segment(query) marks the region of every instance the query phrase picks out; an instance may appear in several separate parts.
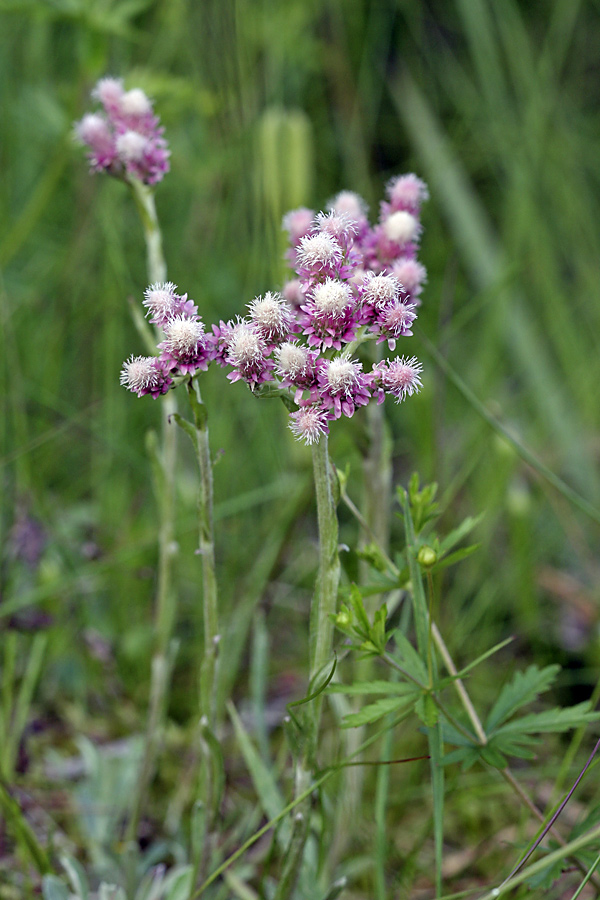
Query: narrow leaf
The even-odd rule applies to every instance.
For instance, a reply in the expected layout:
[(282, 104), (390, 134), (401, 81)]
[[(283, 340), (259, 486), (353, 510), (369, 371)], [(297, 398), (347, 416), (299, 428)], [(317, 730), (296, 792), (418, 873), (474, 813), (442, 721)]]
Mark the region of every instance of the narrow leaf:
[(327, 693), (341, 693), (351, 695), (380, 694), (388, 694), (401, 695), (413, 692), (418, 689), (414, 686), (405, 682), (398, 683), (379, 680), (381, 681), (362, 682), (349, 685), (341, 684), (332, 684), (327, 689)]
[(357, 727), (362, 725), (371, 724), (377, 721), (387, 714), (392, 712), (396, 712), (411, 705), (412, 698), (389, 697), (383, 698), (365, 706), (357, 713), (350, 714), (344, 717), (342, 724), (344, 728)]

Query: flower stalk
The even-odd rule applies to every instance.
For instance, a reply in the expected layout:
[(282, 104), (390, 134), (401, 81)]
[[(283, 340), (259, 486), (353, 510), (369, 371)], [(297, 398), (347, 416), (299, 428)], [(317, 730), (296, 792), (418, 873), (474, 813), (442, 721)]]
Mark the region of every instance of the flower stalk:
[[(339, 526), (337, 517), (334, 475), (329, 459), (327, 435), (322, 435), (319, 441), (312, 445), (313, 470), (316, 496), (319, 542), (319, 560), (316, 584), (311, 607), (309, 633), (309, 692), (315, 691), (326, 676), (333, 657), (334, 616), (336, 611), (340, 572), (338, 545)], [(281, 878), (274, 900), (287, 900), (292, 894), (301, 865), (303, 850), (308, 836), (310, 813), (310, 799), (306, 794), (316, 767), (316, 755), (322, 704), (322, 693), (309, 702), (303, 721), (304, 729), (303, 740), (295, 764), (295, 799), (304, 798), (298, 808)]]
[[(158, 545), (158, 568), (155, 619), (155, 646), (152, 664), (149, 708), (144, 749), (128, 830), (129, 839), (134, 839), (137, 831), (147, 787), (151, 779), (162, 733), (168, 693), (175, 652), (172, 637), (176, 613), (176, 598), (173, 586), (173, 564), (178, 551), (175, 540), (176, 430), (171, 420), (178, 410), (174, 392), (169, 392), (161, 405), (161, 431), (162, 447), (158, 454), (159, 474), (157, 481), (157, 497), (159, 512)], [(134, 177), (128, 179), (141, 222), (146, 245), (148, 278), (152, 284), (166, 281), (166, 264), (164, 256), (161, 231), (157, 215), (153, 190)], [(161, 336), (157, 327), (157, 339)]]
[(204, 651), (200, 674), (200, 704), (201, 714), (206, 717), (209, 727), (214, 730), (218, 715), (216, 703), (217, 691), (217, 672), (219, 635), (214, 540), (213, 507), (213, 476), (209, 442), (208, 419), (206, 408), (203, 402), (197, 378), (188, 383), (188, 392), (194, 420), (194, 444), (200, 477), (200, 487), (198, 495), (199, 551), (202, 562)]

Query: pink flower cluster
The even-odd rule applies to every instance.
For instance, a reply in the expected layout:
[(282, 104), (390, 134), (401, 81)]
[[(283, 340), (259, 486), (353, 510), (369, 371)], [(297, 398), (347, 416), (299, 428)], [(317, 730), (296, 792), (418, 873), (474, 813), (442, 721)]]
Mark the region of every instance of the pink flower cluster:
[(212, 356), (212, 345), (207, 339), (196, 305), (184, 295), (178, 295), (176, 285), (169, 283), (151, 285), (145, 292), (144, 302), (150, 322), (161, 328), (164, 340), (157, 345), (162, 352), (159, 357), (132, 357), (124, 363), (120, 378), (121, 384), (140, 397), (149, 393), (155, 398), (167, 392), (174, 385), (173, 376), (192, 375), (201, 370), (205, 371)]
[(88, 148), (88, 157), (93, 171), (103, 171), (117, 177), (132, 176), (149, 185), (159, 182), (169, 170), (169, 152), (158, 117), (154, 113), (151, 101), (140, 87), (125, 91), (121, 79), (103, 78), (97, 84), (91, 95), (100, 102), (103, 111), (88, 113), (74, 126), (77, 139)]
[(246, 317), (213, 325), (211, 334), (205, 334), (194, 304), (177, 294), (174, 285), (155, 285), (148, 289), (145, 302), (153, 322), (163, 328), (165, 339), (160, 345), (161, 357), (133, 358), (125, 364), (121, 377), (122, 383), (140, 396), (147, 393), (157, 396), (176, 383), (178, 376), (188, 376), (207, 367), (209, 360), (229, 369), (229, 381), (245, 381), (254, 393), (279, 391), (296, 407), (291, 413), (291, 432), (309, 445), (328, 432), (330, 422), (343, 416), (350, 417), (373, 398), (380, 404), (388, 393), (398, 402), (420, 390), (422, 366), (415, 357), (398, 357), (377, 362), (367, 372), (355, 354), (363, 342), (374, 340), (394, 351), (399, 338), (410, 336), (426, 273), (416, 257), (421, 230), (419, 210), (428, 193), (425, 184), (413, 174), (397, 177), (388, 184), (378, 223), (370, 227), (362, 198), (345, 191), (332, 200), (329, 211), (316, 214), (306, 208), (293, 211), (283, 219), (290, 238), (288, 258), (297, 275), (285, 285), (282, 292), (269, 292), (248, 304)]

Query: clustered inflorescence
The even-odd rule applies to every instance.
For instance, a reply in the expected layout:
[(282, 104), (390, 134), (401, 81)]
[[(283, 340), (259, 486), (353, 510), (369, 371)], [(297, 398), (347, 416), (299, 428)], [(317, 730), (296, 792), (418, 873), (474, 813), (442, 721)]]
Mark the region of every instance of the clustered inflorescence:
[(388, 393), (400, 402), (420, 389), (422, 366), (415, 357), (396, 357), (375, 362), (369, 372), (355, 355), (360, 345), (372, 339), (394, 351), (398, 339), (410, 335), (427, 272), (417, 259), (421, 203), (428, 197), (426, 185), (412, 173), (392, 179), (386, 189), (386, 200), (381, 203), (379, 222), (371, 228), (363, 200), (352, 192), (342, 192), (330, 203), (328, 213), (299, 208), (283, 218), (290, 245), (287, 256), (296, 274), (279, 292), (269, 292), (248, 304), (247, 316), (214, 326), (206, 333), (195, 305), (172, 284), (156, 284), (147, 289), (144, 301), (152, 322), (164, 330), (159, 357), (131, 357), (122, 370), (120, 383), (140, 395), (158, 396), (212, 362), (230, 368), (229, 381), (245, 381), (254, 393), (279, 391), (292, 407), (290, 428), (297, 438), (311, 445), (329, 430), (329, 422), (344, 416), (349, 417), (373, 398), (380, 404)]
[(88, 158), (93, 170), (107, 173), (117, 177), (133, 176), (148, 185), (158, 183), (169, 170), (169, 152), (158, 117), (154, 113), (151, 101), (140, 87), (125, 91), (122, 80), (113, 78), (103, 78), (97, 84), (91, 95), (100, 102), (104, 111), (88, 113), (75, 125), (75, 135), (88, 149)]

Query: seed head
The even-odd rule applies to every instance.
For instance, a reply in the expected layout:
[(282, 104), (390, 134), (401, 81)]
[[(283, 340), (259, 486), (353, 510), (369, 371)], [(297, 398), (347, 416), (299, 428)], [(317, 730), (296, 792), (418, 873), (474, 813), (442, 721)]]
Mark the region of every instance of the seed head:
[(368, 207), (365, 201), (357, 194), (351, 191), (342, 191), (335, 196), (328, 204), (328, 209), (334, 212), (347, 215), (355, 222), (360, 222), (367, 217)]
[(398, 403), (419, 391), (422, 386), (420, 375), (422, 371), (422, 365), (415, 356), (409, 359), (402, 357), (391, 361), (385, 361), (378, 366), (374, 368), (374, 373), (380, 377), (382, 387), (387, 392), (392, 394)]

